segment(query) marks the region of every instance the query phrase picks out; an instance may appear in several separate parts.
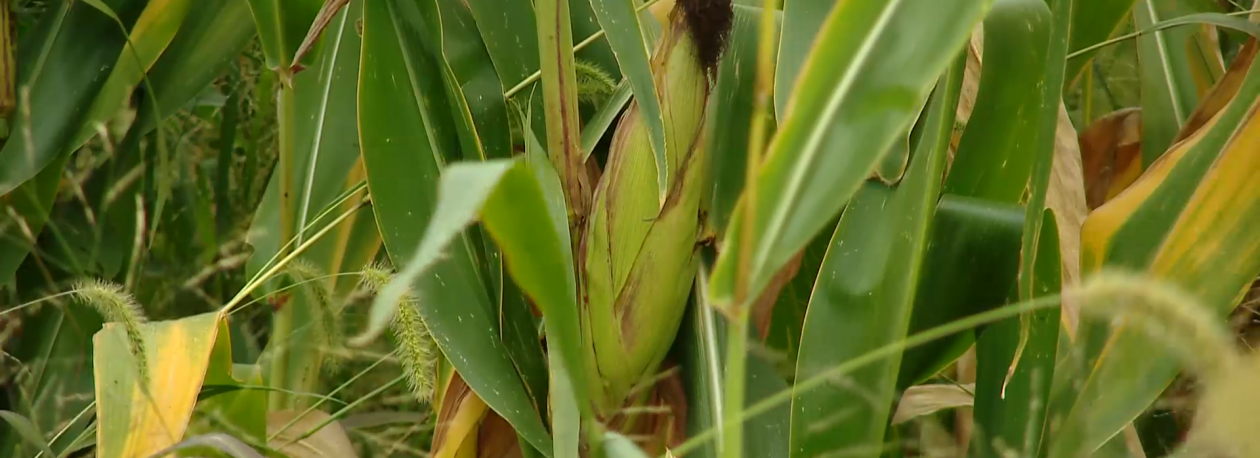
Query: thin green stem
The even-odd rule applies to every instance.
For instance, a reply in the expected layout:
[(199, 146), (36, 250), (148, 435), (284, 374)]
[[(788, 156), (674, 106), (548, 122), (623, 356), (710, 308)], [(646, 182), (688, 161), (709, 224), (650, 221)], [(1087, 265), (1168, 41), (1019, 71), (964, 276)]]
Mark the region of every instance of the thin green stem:
[(290, 262), (317, 242), (326, 234), (332, 230), (339, 224), (353, 215), (359, 210), (365, 206), (369, 200), (365, 199), (361, 203), (343, 213), (311, 237), (299, 245), (290, 253), (263, 273), (258, 276), (239, 291), (236, 296), (220, 309), (220, 313), (228, 313), (250, 294)]
[(280, 448), (282, 449), (299, 441), (309, 437), (320, 430), (325, 426), (335, 421), (351, 409), (369, 400), (406, 379), (406, 375), (399, 375), (399, 376), (338, 410), (330, 415), (330, 416), (311, 428), (306, 433), (295, 438)]
[[(333, 396), (369, 372), (396, 352), (396, 350), (379, 358), (372, 364), (360, 371), (340, 385), (326, 396), (330, 397)], [(286, 431), (300, 420), (320, 406), (325, 399), (323, 399), (313, 404), (300, 414), (292, 419), (276, 432), (269, 435), (268, 441), (274, 440), (278, 436)]]
[[(1070, 53), (1066, 57), (1067, 60), (1081, 57), (1089, 53), (1108, 46), (1128, 40), (1136, 38), (1143, 35), (1174, 27), (1201, 24), (1192, 18), (1189, 19), (1182, 17), (1155, 24), (1147, 28), (1106, 40)], [(1249, 15), (1253, 13), (1260, 13), (1260, 9), (1249, 10), (1226, 13), (1216, 13), (1228, 16), (1238, 16)]]
[(59, 293), (33, 300), (16, 306), (2, 311), (0, 311), (0, 317), (11, 312), (15, 312), (30, 306), (36, 305), (40, 303), (50, 301), (62, 297), (74, 294), (80, 290), (77, 289), (72, 289), (72, 290)]
[[(89, 412), (94, 410), (96, 403), (95, 399), (86, 406), (68, 422), (50, 439), (48, 443), (50, 446), (55, 443), (68, 431), (70, 427), (77, 423), (81, 418)], [(36, 454), (34, 458), (40, 458), (43, 454), (42, 450)], [(71, 446), (74, 445), (72, 442)]]

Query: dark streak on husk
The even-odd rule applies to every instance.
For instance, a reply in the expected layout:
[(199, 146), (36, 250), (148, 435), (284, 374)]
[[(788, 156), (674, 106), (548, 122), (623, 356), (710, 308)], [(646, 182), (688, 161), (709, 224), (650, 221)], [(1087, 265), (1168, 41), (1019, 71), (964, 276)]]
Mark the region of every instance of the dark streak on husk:
[(702, 67), (711, 75), (715, 72), (729, 35), (733, 20), (732, 0), (678, 0), (677, 6), (681, 8), (692, 38), (696, 46)]

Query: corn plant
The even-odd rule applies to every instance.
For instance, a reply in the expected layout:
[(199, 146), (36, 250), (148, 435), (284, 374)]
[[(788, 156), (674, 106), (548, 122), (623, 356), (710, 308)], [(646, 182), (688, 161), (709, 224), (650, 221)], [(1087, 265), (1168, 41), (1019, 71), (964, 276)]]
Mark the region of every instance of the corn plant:
[[(1235, 2), (1208, 0), (182, 0), (64, 0), (9, 4), (0, 21), (17, 45), (1, 40), (0, 109), (6, 120), (0, 159), (0, 334), (3, 344), (0, 456), (235, 456), (639, 457), (998, 456), (1069, 458), (1093, 456), (1253, 456), (1260, 452), (1245, 413), (1255, 406), (1256, 357), (1235, 343), (1231, 320), (1247, 322), (1260, 265), (1260, 130), (1256, 11)], [(1166, 405), (1188, 388), (1190, 406)], [(1105, 75), (1126, 71), (1137, 78), (1116, 82)], [(1137, 96), (1117, 102), (1115, 85)]]

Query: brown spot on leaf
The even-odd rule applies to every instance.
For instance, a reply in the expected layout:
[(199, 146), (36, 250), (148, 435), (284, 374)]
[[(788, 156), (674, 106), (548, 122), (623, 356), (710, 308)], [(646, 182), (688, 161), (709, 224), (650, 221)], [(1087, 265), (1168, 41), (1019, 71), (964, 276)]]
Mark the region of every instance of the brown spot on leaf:
[(1087, 207), (1091, 210), (1100, 206), (1117, 193), (1127, 187), (1135, 181), (1141, 170), (1141, 135), (1140, 108), (1126, 108), (1106, 115), (1096, 121), (1078, 136), (1081, 152)]

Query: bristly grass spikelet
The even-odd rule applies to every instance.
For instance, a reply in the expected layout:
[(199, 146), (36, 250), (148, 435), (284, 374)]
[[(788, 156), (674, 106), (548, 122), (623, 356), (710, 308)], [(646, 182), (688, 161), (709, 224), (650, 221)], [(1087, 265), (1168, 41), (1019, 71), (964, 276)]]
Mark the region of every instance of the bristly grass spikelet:
[(108, 321), (122, 324), (128, 339), (131, 352), (137, 362), (142, 380), (148, 380), (148, 368), (141, 325), (147, 321), (143, 309), (130, 294), (126, 293), (120, 285), (99, 279), (79, 279), (72, 285), (75, 298), (97, 310)]
[[(423, 402), (430, 402), (434, 389), (435, 367), (438, 354), (432, 337), (420, 314), (418, 301), (415, 295), (408, 291), (401, 299), (391, 325), (391, 330), (395, 337), (409, 387), (417, 399)], [(364, 267), (359, 287), (372, 295), (376, 294), (392, 280), (394, 275), (388, 267), (380, 263), (375, 263)]]
[(1113, 325), (1130, 326), (1159, 342), (1181, 357), (1185, 364), (1202, 376), (1208, 376), (1238, 365), (1238, 357), (1233, 351), (1229, 333), (1198, 299), (1174, 285), (1145, 276), (1116, 271), (1103, 270), (1086, 279), (1086, 289), (1090, 292), (1081, 297), (1081, 313), (1090, 315), (1114, 318)]
[(576, 79), (578, 87), (578, 98), (580, 103), (587, 103), (596, 107), (600, 107), (614, 91), (616, 84), (612, 76), (597, 65), (588, 61), (576, 60), (575, 65)]
[(327, 348), (323, 353), (323, 359), (322, 363), (325, 369), (334, 371), (338, 368), (339, 360), (336, 350), (340, 349), (343, 343), (341, 328), (337, 320), (339, 310), (334, 303), (331, 288), (320, 269), (307, 261), (299, 258), (295, 260), (286, 266), (286, 274), (314, 301), (315, 311), (318, 316), (324, 342)]

